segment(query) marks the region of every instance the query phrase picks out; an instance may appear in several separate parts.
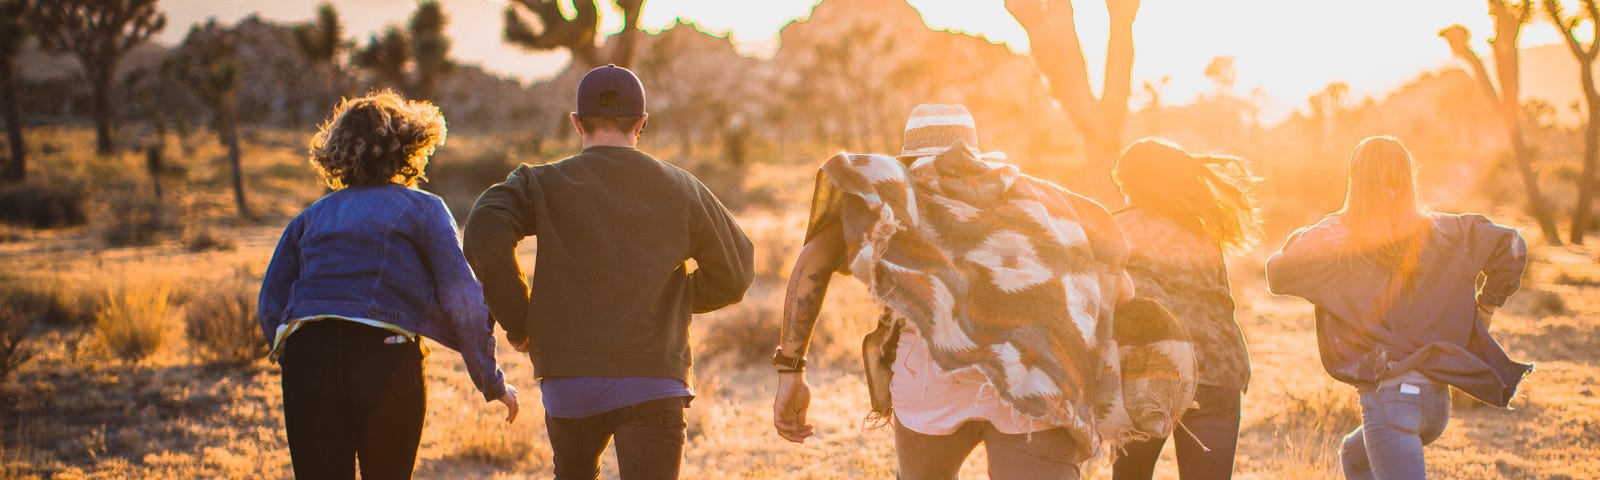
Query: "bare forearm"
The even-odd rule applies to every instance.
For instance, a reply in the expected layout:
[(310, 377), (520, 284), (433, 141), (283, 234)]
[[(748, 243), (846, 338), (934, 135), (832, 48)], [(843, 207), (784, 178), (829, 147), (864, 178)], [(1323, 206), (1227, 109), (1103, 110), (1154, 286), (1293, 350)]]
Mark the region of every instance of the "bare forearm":
[(796, 268), (791, 276), (784, 304), (784, 318), (780, 340), (780, 347), (791, 355), (802, 357), (806, 354), (810, 340), (820, 313), (828, 284), (831, 279), (832, 271), (809, 268), (804, 268), (797, 262)]

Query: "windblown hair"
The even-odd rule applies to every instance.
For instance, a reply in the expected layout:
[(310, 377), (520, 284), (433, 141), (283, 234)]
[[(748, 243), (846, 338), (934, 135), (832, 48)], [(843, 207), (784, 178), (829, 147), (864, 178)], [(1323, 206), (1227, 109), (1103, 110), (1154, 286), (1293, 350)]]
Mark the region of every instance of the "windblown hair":
[(1217, 242), (1226, 252), (1237, 255), (1246, 253), (1260, 242), (1262, 234), (1256, 187), (1259, 182), (1242, 159), (1230, 156), (1193, 154), (1166, 139), (1146, 138), (1137, 141), (1123, 151), (1113, 171), (1114, 178), (1130, 204), (1170, 218), (1184, 226)]
[(1429, 227), (1427, 205), (1420, 201), (1415, 176), (1416, 166), (1410, 153), (1399, 140), (1391, 136), (1373, 136), (1362, 140), (1355, 148), (1350, 159), (1350, 172), (1346, 199), (1343, 207), (1338, 213), (1341, 222), (1347, 229), (1354, 250), (1373, 254), (1379, 262), (1404, 274), (1409, 274), (1420, 239)]
[(436, 147), (444, 143), (447, 135), (445, 118), (437, 107), (428, 102), (409, 100), (390, 90), (380, 90), (361, 97), (343, 100), (310, 141), (310, 162), (327, 186), (334, 189), (356, 186), (394, 183), (409, 187), (426, 180), (425, 168)]

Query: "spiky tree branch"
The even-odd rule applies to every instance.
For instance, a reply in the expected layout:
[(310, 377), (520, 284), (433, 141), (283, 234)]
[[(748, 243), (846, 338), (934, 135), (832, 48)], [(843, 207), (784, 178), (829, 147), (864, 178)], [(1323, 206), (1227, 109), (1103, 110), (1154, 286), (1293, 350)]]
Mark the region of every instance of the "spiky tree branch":
[(577, 0), (573, 2), (574, 14), (570, 19), (560, 10), (560, 0), (512, 0), (504, 11), (504, 26), (503, 37), (506, 42), (534, 51), (565, 49), (571, 53), (574, 67), (585, 68), (611, 63), (627, 67), (633, 62), (640, 18), (644, 0), (612, 0), (612, 4), (623, 12), (624, 27), (617, 36), (615, 45), (608, 45), (610, 56), (605, 55), (596, 43), (599, 21), (599, 0)]
[(426, 1), (419, 3), (406, 28), (390, 25), (381, 36), (371, 36), (366, 47), (357, 51), (352, 60), (359, 67), (373, 71), (381, 80), (415, 99), (432, 100), (441, 77), (453, 70), (454, 64), (448, 55), (451, 42), (444, 32), (448, 20), (437, 1)]
[(92, 87), (97, 125), (97, 152), (103, 155), (111, 153), (114, 116), (111, 92), (118, 63), (125, 53), (148, 40), (166, 26), (166, 16), (158, 11), (155, 0), (52, 0), (39, 3), (33, 19), (41, 46), (50, 51), (70, 53), (76, 57)]
[(295, 26), (293, 30), (297, 46), (302, 55), (308, 62), (325, 70), (328, 77), (328, 92), (330, 105), (335, 104), (343, 94), (342, 81), (343, 76), (339, 66), (339, 56), (349, 45), (343, 37), (344, 31), (337, 12), (331, 3), (324, 2), (318, 6), (317, 17), (314, 21)]
[(1121, 135), (1128, 112), (1127, 104), (1131, 86), (1131, 72), (1134, 56), (1132, 27), (1140, 5), (1140, 0), (1105, 0), (1110, 22), (1105, 74), (1100, 98), (1096, 98), (1092, 91), (1085, 58), (1075, 24), (1074, 10), (1070, 1), (1006, 0), (1005, 7), (1023, 27), (1029, 38), (1032, 59), (1045, 80), (1051, 94), (1071, 119), (1088, 144), (1090, 160), (1091, 193), (1107, 204), (1121, 204), (1111, 187), (1109, 172), (1122, 140)]
[[(1597, 92), (1593, 65), (1600, 52), (1600, 9), (1595, 0), (1581, 0), (1582, 12), (1568, 17), (1563, 12), (1560, 2), (1556, 0), (1544, 0), (1543, 5), (1549, 19), (1561, 32), (1565, 43), (1578, 63), (1580, 72), (1580, 82), (1587, 112), (1584, 139), (1583, 164), (1578, 187), (1578, 196), (1570, 226), (1569, 241), (1575, 244), (1582, 244), (1591, 224), (1597, 164), (1600, 160), (1600, 92)], [(1586, 46), (1578, 39), (1576, 29), (1585, 19), (1590, 23), (1593, 36)]]
[(1495, 105), (1512, 143), (1513, 155), (1527, 195), (1526, 209), (1539, 225), (1545, 241), (1556, 246), (1562, 243), (1552, 214), (1541, 191), (1531, 152), (1521, 131), (1521, 122), (1518, 41), (1521, 28), (1532, 16), (1532, 0), (1511, 3), (1506, 0), (1488, 0), (1489, 12), (1495, 21), (1495, 37), (1490, 39), (1500, 86), (1497, 91), (1481, 58), (1470, 46), (1471, 31), (1460, 25), (1453, 25), (1440, 31), (1438, 35), (1447, 41), (1455, 55), (1470, 66), (1486, 97)]

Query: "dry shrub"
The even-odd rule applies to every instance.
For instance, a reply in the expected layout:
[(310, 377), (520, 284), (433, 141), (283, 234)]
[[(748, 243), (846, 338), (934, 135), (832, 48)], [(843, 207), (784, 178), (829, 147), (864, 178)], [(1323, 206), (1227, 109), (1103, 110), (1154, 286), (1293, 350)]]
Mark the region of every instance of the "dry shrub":
[(736, 365), (761, 364), (770, 358), (778, 342), (781, 313), (778, 307), (778, 302), (761, 299), (746, 298), (743, 302), (699, 320), (704, 325), (697, 339), (696, 355), (731, 362)]
[(1246, 430), (1246, 435), (1267, 437), (1274, 446), (1271, 462), (1277, 467), (1278, 473), (1305, 478), (1331, 478), (1339, 474), (1339, 450), (1343, 436), (1361, 423), (1360, 410), (1353, 391), (1341, 385), (1329, 383), (1309, 390), (1289, 391), (1260, 422), (1250, 425)]
[(95, 332), (101, 343), (113, 354), (127, 361), (137, 361), (145, 358), (156, 352), (166, 341), (166, 332), (175, 326), (171, 289), (165, 284), (147, 285), (132, 285), (108, 290), (105, 302), (95, 316)]
[(516, 469), (534, 457), (537, 447), (534, 439), (527, 435), (515, 434), (481, 434), (467, 437), (447, 458), (455, 460), (463, 460), (504, 469)]
[(150, 245), (155, 243), (157, 233), (164, 229), (165, 225), (160, 204), (156, 201), (138, 196), (120, 196), (109, 200), (109, 217), (102, 233), (106, 245), (113, 247)]
[(87, 219), (84, 208), (86, 193), (84, 185), (79, 182), (26, 182), (21, 184), (0, 186), (0, 222), (42, 229), (83, 225)]
[(28, 344), (28, 338), (32, 336), (33, 330), (31, 323), (12, 306), (5, 304), (0, 304), (0, 384), (4, 383), (23, 365), (32, 359), (38, 352), (34, 347)]
[(77, 327), (87, 325), (93, 321), (96, 308), (94, 296), (85, 294), (83, 290), (57, 278), (34, 278), (0, 277), (0, 303), (10, 308), (10, 314), (49, 326)]
[(200, 290), (185, 307), (185, 316), (190, 344), (204, 357), (220, 363), (242, 365), (263, 357), (267, 352), (260, 336), (260, 327), (257, 314), (257, 291), (254, 284), (242, 277), (221, 282)]
[(1541, 288), (1534, 287), (1532, 288), (1525, 288), (1512, 296), (1502, 308), (1502, 311), (1508, 312), (1519, 317), (1542, 318), (1565, 315), (1571, 312), (1567, 303), (1565, 296), (1560, 293), (1546, 290)]
[(219, 235), (205, 223), (185, 230), (182, 241), (185, 249), (190, 252), (200, 252), (212, 250), (223, 251), (231, 251), (236, 250), (237, 246), (233, 240), (227, 237)]

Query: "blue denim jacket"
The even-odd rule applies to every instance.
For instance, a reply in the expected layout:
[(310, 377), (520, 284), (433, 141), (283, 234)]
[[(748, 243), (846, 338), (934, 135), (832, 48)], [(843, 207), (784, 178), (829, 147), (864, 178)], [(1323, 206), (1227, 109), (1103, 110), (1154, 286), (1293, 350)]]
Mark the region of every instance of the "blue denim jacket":
[(291, 320), (323, 314), (379, 320), (415, 333), (461, 353), (473, 383), (489, 402), (505, 394), (504, 375), (497, 365), (493, 324), (479, 283), (465, 261), (457, 237), (455, 223), (439, 196), (396, 184), (352, 187), (332, 192), (304, 210), (288, 224), (267, 269), (260, 293), (258, 312), (264, 337), (270, 345), (279, 325)]

